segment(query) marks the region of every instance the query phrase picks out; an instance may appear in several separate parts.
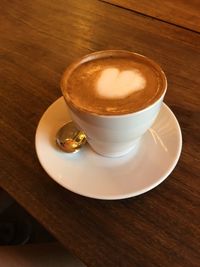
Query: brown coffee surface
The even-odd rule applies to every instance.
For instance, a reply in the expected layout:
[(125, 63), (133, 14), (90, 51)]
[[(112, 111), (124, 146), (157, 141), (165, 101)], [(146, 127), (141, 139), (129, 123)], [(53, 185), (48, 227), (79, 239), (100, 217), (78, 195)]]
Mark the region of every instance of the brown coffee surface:
[[(137, 54), (121, 51), (120, 53), (115, 52), (114, 54), (105, 52), (101, 53), (93, 54), (70, 66), (64, 75), (62, 82), (62, 88), (63, 94), (69, 105), (87, 112), (103, 115), (115, 115), (126, 114), (139, 111), (149, 106), (159, 99), (166, 87), (166, 82), (164, 74), (158, 66), (152, 61), (144, 57)], [(116, 98), (103, 97), (97, 93), (96, 87), (102, 72), (109, 68), (117, 68), (121, 72), (129, 70), (136, 70), (140, 72), (146, 81), (143, 89), (132, 93), (129, 95), (124, 97)]]

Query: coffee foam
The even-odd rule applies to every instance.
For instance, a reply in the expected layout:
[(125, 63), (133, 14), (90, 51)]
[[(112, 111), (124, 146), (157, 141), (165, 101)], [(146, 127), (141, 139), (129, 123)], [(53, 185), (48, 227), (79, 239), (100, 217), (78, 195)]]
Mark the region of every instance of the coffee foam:
[(166, 83), (165, 77), (161, 69), (153, 62), (145, 57), (133, 53), (122, 51), (108, 51), (103, 52), (90, 55), (85, 57), (71, 65), (66, 71), (63, 77), (61, 85), (62, 91), (66, 101), (70, 106), (82, 111), (102, 115), (118, 115), (136, 112), (145, 108), (154, 103), (163, 93), (165, 91)]
[(139, 70), (135, 69), (127, 70), (120, 71), (118, 68), (112, 67), (102, 70), (99, 79), (97, 80), (96, 89), (100, 97), (115, 99), (118, 98), (124, 98), (135, 92), (139, 91), (144, 89), (146, 84), (146, 80), (145, 78)]

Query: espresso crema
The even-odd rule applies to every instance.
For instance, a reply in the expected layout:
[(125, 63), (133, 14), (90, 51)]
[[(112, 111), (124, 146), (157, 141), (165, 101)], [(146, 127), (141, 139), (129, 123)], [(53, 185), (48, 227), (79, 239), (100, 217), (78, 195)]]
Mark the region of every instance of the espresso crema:
[(68, 104), (72, 107), (87, 112), (102, 115), (121, 115), (136, 112), (146, 108), (156, 102), (163, 93), (166, 88), (166, 79), (164, 74), (160, 67), (153, 61), (141, 55), (127, 51), (115, 50), (108, 50), (94, 53), (84, 57), (68, 67), (63, 76), (61, 84), (63, 94)]

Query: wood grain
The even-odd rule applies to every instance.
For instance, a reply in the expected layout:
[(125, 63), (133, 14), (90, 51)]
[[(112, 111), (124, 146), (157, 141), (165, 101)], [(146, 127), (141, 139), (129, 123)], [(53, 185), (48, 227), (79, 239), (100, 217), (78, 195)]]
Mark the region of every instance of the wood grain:
[[(65, 1), (61, 0), (9, 1), (1, 0), (1, 34), (0, 113), (0, 186), (10, 193), (21, 205), (41, 223), (69, 250), (89, 266), (130, 266), (195, 267), (199, 266), (199, 249), (200, 241), (199, 218), (200, 158), (199, 151), (200, 85), (199, 56), (200, 36), (194, 32), (125, 10), (109, 4), (92, 0)], [(38, 122), (46, 108), (61, 95), (59, 84), (61, 74), (69, 63), (88, 52), (113, 48), (126, 49), (144, 54), (157, 61), (167, 74), (169, 86), (165, 101), (175, 113), (181, 125), (183, 136), (183, 151), (177, 167), (164, 183), (148, 193), (135, 198), (119, 201), (102, 201), (90, 199), (76, 195), (64, 189), (49, 178), (40, 165), (36, 156), (34, 144), (35, 133)]]
[(139, 1), (135, 0), (100, 0), (114, 5), (131, 10), (138, 13), (150, 16), (157, 19), (176, 25), (186, 28), (199, 33), (200, 31), (200, 2), (197, 0), (189, 0), (191, 1), (183, 0), (169, 0), (165, 1), (157, 0), (150, 1), (146, 0)]

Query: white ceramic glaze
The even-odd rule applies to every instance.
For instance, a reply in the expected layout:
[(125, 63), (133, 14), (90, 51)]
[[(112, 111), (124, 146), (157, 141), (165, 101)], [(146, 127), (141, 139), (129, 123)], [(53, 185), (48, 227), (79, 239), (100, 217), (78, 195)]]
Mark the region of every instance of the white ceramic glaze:
[(36, 133), (36, 149), (39, 160), (41, 164), (50, 177), (65, 188), (81, 195), (93, 198), (102, 199), (121, 199), (136, 196), (151, 190), (165, 180), (175, 167), (181, 153), (182, 141), (181, 133), (179, 125), (172, 111), (164, 104), (162, 104), (161, 110), (155, 122), (149, 130), (143, 136), (140, 143), (135, 148), (123, 157), (113, 158), (102, 157), (96, 153), (87, 145), (79, 152), (75, 154), (67, 154), (61, 151), (57, 146), (55, 140), (55, 136), (59, 128), (67, 122), (71, 120), (68, 110), (63, 98), (61, 97), (50, 106), (41, 118)]
[[(86, 134), (88, 142), (94, 151), (101, 155), (108, 157), (118, 157), (124, 155), (136, 146), (145, 132), (151, 127), (159, 113), (167, 87), (167, 80), (165, 75), (161, 68), (152, 60), (142, 55), (128, 51), (118, 50), (109, 50), (105, 51), (99, 51), (86, 56), (70, 65), (63, 74), (61, 81), (61, 89), (69, 109), (72, 119), (80, 130), (81, 130)], [(119, 115), (101, 115), (83, 108), (71, 100), (66, 89), (68, 85), (68, 79), (75, 69), (82, 63), (91, 61), (98, 58), (109, 57), (117, 57), (121, 56), (131, 58), (140, 58), (140, 61), (149, 65), (160, 74), (157, 78), (159, 81), (159, 87), (162, 92), (157, 93), (159, 97), (153, 104), (139, 111), (131, 113)], [(124, 92), (126, 97), (135, 90), (142, 90), (145, 86), (146, 80), (138, 70), (127, 70), (120, 71), (115, 68), (107, 68), (101, 74), (97, 83), (97, 90), (100, 95), (107, 98), (113, 97), (115, 92), (118, 96), (122, 97)], [(120, 109), (120, 104), (118, 108)]]
[(108, 157), (118, 157), (123, 155), (127, 153), (135, 147), (139, 141), (142, 135), (151, 127), (155, 120), (160, 110), (165, 92), (164, 92), (162, 96), (152, 105), (141, 111), (129, 114), (123, 115), (105, 116), (87, 113), (70, 107), (68, 107), (70, 111), (70, 115), (72, 119), (76, 124), (78, 128), (85, 132), (88, 142), (94, 151), (101, 155)]

